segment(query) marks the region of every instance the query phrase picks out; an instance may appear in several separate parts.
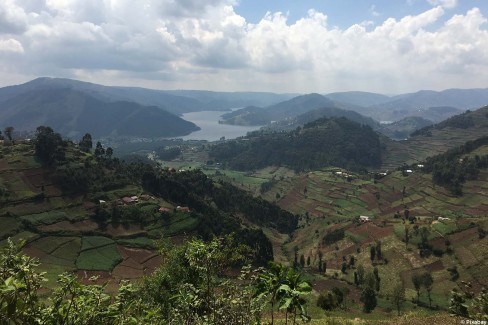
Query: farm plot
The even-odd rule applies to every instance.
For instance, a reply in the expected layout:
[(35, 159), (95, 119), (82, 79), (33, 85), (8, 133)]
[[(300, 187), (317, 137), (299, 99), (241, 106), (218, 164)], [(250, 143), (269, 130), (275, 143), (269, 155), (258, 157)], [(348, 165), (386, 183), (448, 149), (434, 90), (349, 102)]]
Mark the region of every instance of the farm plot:
[(21, 217), (20, 219), (26, 221), (31, 224), (35, 226), (52, 224), (67, 219), (67, 214), (63, 211), (49, 211), (51, 212), (46, 212), (35, 214), (26, 215)]
[(82, 238), (81, 251), (76, 261), (77, 269), (88, 270), (111, 271), (122, 259), (115, 243), (113, 240), (106, 237), (98, 236), (86, 236)]
[(126, 279), (141, 278), (145, 275), (152, 273), (157, 265), (158, 267), (162, 260), (161, 256), (151, 250), (136, 248), (131, 248), (122, 246), (118, 246), (118, 249), (123, 259), (124, 260), (114, 268), (112, 273), (116, 278)]
[(0, 240), (13, 236), (22, 229), (22, 225), (17, 219), (10, 217), (0, 217)]

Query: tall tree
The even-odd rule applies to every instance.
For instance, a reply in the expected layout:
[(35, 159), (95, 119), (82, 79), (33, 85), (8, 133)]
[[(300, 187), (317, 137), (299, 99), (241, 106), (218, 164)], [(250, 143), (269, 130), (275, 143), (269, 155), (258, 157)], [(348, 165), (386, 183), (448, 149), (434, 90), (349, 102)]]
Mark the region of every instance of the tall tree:
[(381, 260), (382, 259), (382, 255), (381, 242), (379, 239), (376, 243), (376, 255), (378, 260)]
[(365, 273), (364, 267), (361, 265), (360, 264), (357, 268), (357, 272), (358, 280), (359, 285), (363, 285), (364, 281)]
[(56, 161), (64, 160), (64, 143), (59, 133), (55, 133), (51, 127), (44, 126), (40, 126), (36, 129), (35, 140), (35, 153), (38, 158), (44, 163), (48, 165), (53, 165)]
[(92, 148), (93, 146), (92, 137), (90, 133), (86, 133), (82, 138), (79, 143), (79, 146), (81, 150), (85, 152), (89, 152)]
[(365, 286), (362, 291), (360, 300), (363, 302), (363, 312), (368, 313), (369, 313), (376, 308), (377, 302), (376, 295), (374, 289), (370, 288), (369, 286)]
[(375, 258), (376, 252), (376, 250), (374, 246), (371, 246), (370, 249), (370, 258), (372, 263), (373, 263)]
[(420, 274), (416, 273), (414, 273), (411, 278), (412, 282), (417, 293), (417, 303), (419, 303), (420, 291), (422, 284), (422, 278)]
[(399, 282), (393, 289), (391, 296), (391, 300), (393, 305), (395, 306), (397, 310), (398, 316), (400, 316), (401, 309), (405, 300), (405, 289), (403, 285), (403, 283)]
[(100, 142), (98, 141), (95, 148), (94, 154), (97, 159), (100, 158), (102, 158), (105, 154), (105, 150)]
[(421, 279), (422, 284), (426, 290), (428, 295), (429, 305), (429, 307), (432, 307), (431, 290), (432, 292), (434, 280), (430, 272), (424, 272), (426, 273), (422, 274)]

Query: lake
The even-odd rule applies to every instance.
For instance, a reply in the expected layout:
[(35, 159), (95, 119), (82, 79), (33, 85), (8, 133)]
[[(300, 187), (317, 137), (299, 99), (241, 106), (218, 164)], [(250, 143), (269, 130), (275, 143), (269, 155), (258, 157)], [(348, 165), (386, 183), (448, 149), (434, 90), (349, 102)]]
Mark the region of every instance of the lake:
[(222, 136), (226, 139), (231, 139), (246, 135), (248, 132), (256, 130), (260, 128), (260, 126), (238, 126), (217, 123), (222, 115), (228, 112), (218, 111), (202, 111), (198, 112), (185, 113), (181, 117), (186, 120), (192, 122), (201, 128), (201, 130), (194, 132), (189, 135), (181, 137), (183, 140), (201, 140), (214, 141), (219, 140)]

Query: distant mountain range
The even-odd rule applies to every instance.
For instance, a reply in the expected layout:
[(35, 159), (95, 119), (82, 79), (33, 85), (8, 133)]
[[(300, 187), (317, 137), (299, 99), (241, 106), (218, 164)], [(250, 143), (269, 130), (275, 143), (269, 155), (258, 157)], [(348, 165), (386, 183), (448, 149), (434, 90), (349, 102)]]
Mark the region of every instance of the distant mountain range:
[(13, 126), (17, 130), (34, 130), (41, 125), (48, 125), (65, 136), (73, 138), (80, 138), (84, 133), (89, 132), (96, 138), (107, 136), (120, 136), (154, 138), (176, 136), (188, 134), (199, 129), (196, 125), (157, 107), (150, 107), (127, 101), (106, 102), (82, 92), (67, 88), (33, 90), (12, 97), (0, 103), (0, 119), (4, 126)]
[[(345, 117), (361, 124), (368, 125), (381, 132), (398, 139), (429, 124), (437, 123), (466, 110), (480, 107), (488, 103), (488, 89), (451, 89), (443, 91), (421, 91), (414, 93), (391, 96), (358, 91), (331, 93), (326, 95), (312, 94), (305, 95), (258, 92), (219, 92), (192, 90), (157, 90), (133, 87), (110, 87), (70, 79), (50, 78), (39, 78), (24, 84), (0, 88), (0, 128), (12, 126), (19, 131), (33, 131), (38, 125), (48, 125), (67, 136), (76, 137), (85, 132), (90, 132), (95, 136), (169, 137), (186, 135), (198, 129), (197, 126), (178, 117), (187, 112), (210, 110), (227, 110), (243, 107), (223, 115), (223, 123), (239, 125), (266, 125), (272, 129), (292, 129), (323, 117)], [(379, 126), (379, 122), (395, 122), (409, 117), (405, 122)]]
[(110, 87), (70, 79), (50, 78), (39, 78), (24, 84), (0, 88), (0, 127), (12, 126), (19, 131), (33, 131), (39, 125), (48, 125), (67, 137), (79, 137), (86, 132), (90, 132), (94, 137), (116, 136), (142, 137), (146, 138), (183, 136), (199, 129), (196, 125), (176, 116), (188, 112), (207, 110), (226, 110), (248, 104), (265, 105), (281, 101), (295, 96), (291, 94), (285, 95), (266, 93), (226, 93), (195, 91), (165, 91), (126, 87)]
[(449, 117), (463, 112), (468, 109), (475, 109), (488, 104), (488, 89), (449, 89), (442, 91), (430, 91), (424, 90), (413, 93), (399, 95), (390, 97), (373, 93), (359, 92), (351, 92), (333, 93), (325, 95), (328, 98), (337, 102), (353, 105), (348, 108), (362, 114), (373, 118), (379, 121), (397, 121), (403, 118), (410, 116), (422, 117), (436, 123), (441, 121)]

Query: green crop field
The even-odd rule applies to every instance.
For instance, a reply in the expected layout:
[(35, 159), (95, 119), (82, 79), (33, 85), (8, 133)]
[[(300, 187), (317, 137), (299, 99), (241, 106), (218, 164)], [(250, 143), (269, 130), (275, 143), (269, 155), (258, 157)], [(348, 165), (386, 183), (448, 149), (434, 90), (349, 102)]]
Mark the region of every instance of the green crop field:
[(122, 261), (120, 254), (114, 241), (106, 237), (98, 236), (91, 237), (83, 237), (81, 244), (81, 251), (76, 261), (76, 268), (84, 270), (90, 270), (109, 271), (113, 269), (116, 265)]
[(118, 239), (116, 240), (117, 244), (129, 247), (138, 248), (147, 248), (152, 249), (156, 248), (156, 244), (155, 240), (145, 237), (138, 237), (136, 238), (132, 238)]
[(39, 225), (44, 224), (46, 225), (51, 224), (67, 219), (67, 214), (63, 211), (49, 211), (51, 212), (47, 212), (36, 214), (22, 216), (21, 219), (26, 221), (33, 225)]

